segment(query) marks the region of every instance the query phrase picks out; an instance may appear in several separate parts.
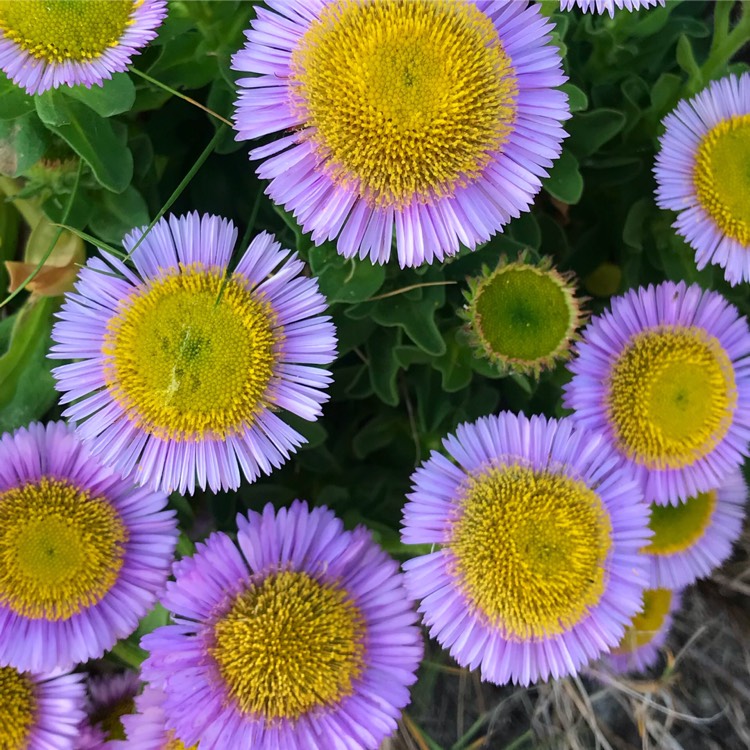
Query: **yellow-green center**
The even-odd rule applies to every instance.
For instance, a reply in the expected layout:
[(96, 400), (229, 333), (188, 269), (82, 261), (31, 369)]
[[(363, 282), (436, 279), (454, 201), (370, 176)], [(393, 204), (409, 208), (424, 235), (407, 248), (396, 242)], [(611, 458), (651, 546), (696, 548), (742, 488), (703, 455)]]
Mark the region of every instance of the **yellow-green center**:
[(247, 289), (242, 276), (235, 276), (225, 282), (220, 271), (196, 264), (145, 286), (127, 300), (110, 321), (103, 346), (107, 384), (113, 396), (139, 428), (162, 439), (197, 440), (207, 437), (222, 438), (235, 434), (253, 422), (260, 411), (267, 405), (266, 392), (273, 376), (277, 357), (276, 350), (281, 334), (270, 306)]
[(693, 179), (698, 201), (725, 235), (734, 239), (744, 245), (750, 245), (750, 114), (734, 116), (721, 122), (710, 130), (701, 141), (696, 155)]
[(500, 365), (535, 371), (550, 365), (565, 352), (579, 322), (579, 312), (572, 289), (556, 271), (519, 263), (502, 266), (478, 284), (472, 306), (471, 318), (474, 329), (487, 356)]
[(362, 673), (365, 629), (362, 615), (346, 591), (334, 584), (322, 583), (304, 572), (282, 571), (269, 576), (237, 597), (228, 612), (218, 620), (214, 627), (215, 644), (211, 652), (230, 694), (242, 712), (262, 717), (267, 721), (297, 718), (313, 709), (334, 704), (352, 693), (354, 680)]
[(719, 444), (730, 428), (737, 399), (733, 366), (719, 341), (699, 327), (675, 327), (649, 329), (632, 337), (612, 367), (609, 378), (607, 405), (610, 422), (621, 450), (637, 463), (658, 469), (685, 467), (707, 455)]
[(293, 85), (307, 126), (306, 133), (334, 182), (355, 187), (366, 200), (377, 206), (403, 206), (415, 199), (424, 201), (449, 194), (477, 178), (506, 140), (513, 125), (518, 82), (491, 20), (472, 3), (455, 0), (335, 0), (325, 5), (300, 42), (292, 57)]
[(672, 592), (667, 589), (651, 589), (644, 592), (644, 601), (642, 609), (633, 619), (631, 624), (627, 629), (618, 646), (611, 651), (615, 654), (626, 654), (631, 653), (651, 642), (663, 626), (665, 619), (669, 612), (672, 600)]
[(64, 620), (100, 602), (116, 581), (122, 564), (128, 533), (116, 509), (104, 498), (96, 497), (65, 481), (45, 477), (38, 482), (0, 492), (0, 602), (19, 615), (33, 619)]
[(523, 640), (546, 637), (567, 631), (582, 619), (599, 600), (606, 586), (605, 562), (611, 545), (611, 526), (609, 517), (598, 495), (582, 482), (563, 475), (512, 464), (492, 468), (469, 481), (463, 494), (447, 547), (452, 554), (454, 574), (472, 607), (494, 626), (502, 628), (508, 637)]
[(132, 21), (131, 16), (135, 8), (142, 4), (143, 0), (0, 0), (0, 30), (5, 38), (9, 39), (35, 58), (54, 64), (68, 61), (83, 62), (98, 58), (109, 49), (118, 45), (123, 34)]
[(709, 525), (716, 506), (717, 494), (715, 490), (694, 496), (676, 506), (652, 504), (649, 524), (654, 533), (648, 544), (642, 551), (652, 555), (670, 555), (686, 550), (698, 541), (704, 534)]
[(21, 673), (12, 667), (0, 667), (0, 750), (24, 750), (27, 746), (28, 738), (36, 717), (37, 705), (33, 684), (27, 675)]
[(174, 735), (174, 734), (170, 729), (167, 733), (167, 741), (165, 745), (160, 750), (198, 750), (198, 744), (194, 745), (188, 748), (178, 739)]

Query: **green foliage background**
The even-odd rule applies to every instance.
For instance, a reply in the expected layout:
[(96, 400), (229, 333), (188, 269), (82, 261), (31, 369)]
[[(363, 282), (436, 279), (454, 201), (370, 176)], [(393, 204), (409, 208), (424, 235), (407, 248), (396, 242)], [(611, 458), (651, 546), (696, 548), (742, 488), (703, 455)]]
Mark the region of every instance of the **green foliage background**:
[[(558, 268), (576, 272), (593, 313), (603, 309), (612, 293), (663, 279), (684, 280), (721, 291), (746, 314), (750, 309), (746, 286), (728, 287), (719, 269), (696, 270), (692, 252), (671, 229), (672, 215), (655, 207), (652, 170), (662, 118), (683, 98), (698, 91), (710, 80), (749, 68), (738, 56), (750, 33), (750, 2), (667, 2), (667, 7), (603, 17), (559, 12), (557, 0), (544, 0), (544, 11), (553, 17), (569, 83), (565, 85), (574, 115), (566, 127), (570, 136), (534, 207), (476, 252), (465, 251), (445, 263), (403, 270), (393, 262), (384, 267), (339, 257), (330, 243), (316, 248), (289, 215), (269, 201), (247, 158), (248, 144), (234, 141), (231, 128), (173, 93), (183, 93), (228, 119), (236, 93), (229, 58), (243, 43), (254, 3), (227, 2), (173, 2), (158, 39), (136, 59), (133, 72), (118, 74), (102, 88), (61, 89), (31, 98), (4, 78), (0, 79), (0, 188), (0, 261), (41, 257), (53, 251), (54, 224), (65, 224), (62, 240), (117, 246), (130, 228), (150, 223), (172, 202), (171, 212), (211, 212), (231, 218), (239, 227), (243, 246), (259, 230), (268, 230), (305, 259), (329, 301), (339, 338), (339, 356), (333, 367), (334, 382), (323, 420), (312, 424), (289, 418), (310, 441), (282, 470), (234, 493), (173, 499), (185, 531), (181, 551), (216, 528), (233, 531), (235, 512), (271, 501), (283, 505), (296, 496), (330, 506), (350, 525), (366, 523), (386, 550), (403, 559), (418, 551), (402, 547), (397, 530), (410, 474), (457, 424), (502, 409), (559, 416), (564, 413), (559, 397), (568, 373), (562, 365), (534, 381), (518, 376), (502, 377), (470, 349), (459, 315), (467, 278), (526, 248), (534, 257), (551, 256)], [(32, 301), (24, 291), (10, 299), (0, 312), (0, 432), (61, 414), (45, 354), (58, 297)], [(415, 691), (413, 713), (429, 725), (436, 685), (430, 667), (448, 660), (434, 653)], [(482, 730), (482, 718), (460, 736), (436, 725), (435, 733), (456, 750), (467, 746)], [(116, 657), (131, 663), (139, 658), (136, 636), (116, 648)], [(142, 625), (141, 633), (164, 620), (159, 610)], [(424, 729), (425, 747), (440, 747)], [(47, 231), (29, 231), (38, 220)], [(8, 281), (0, 263), (0, 287)]]

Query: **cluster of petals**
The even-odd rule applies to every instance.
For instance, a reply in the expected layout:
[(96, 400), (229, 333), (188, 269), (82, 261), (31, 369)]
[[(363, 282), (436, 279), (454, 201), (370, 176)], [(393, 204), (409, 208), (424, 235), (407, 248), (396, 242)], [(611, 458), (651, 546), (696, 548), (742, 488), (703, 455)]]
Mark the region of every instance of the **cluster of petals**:
[[(276, 511), (270, 503), (259, 513), (237, 516), (237, 543), (218, 531), (197, 547), (196, 555), (174, 564), (175, 581), (169, 584), (162, 604), (172, 613), (173, 624), (159, 628), (142, 639), (142, 646), (151, 653), (142, 666), (144, 679), (164, 691), (162, 706), (169, 727), (187, 747), (197, 742), (202, 750), (221, 750), (228, 747), (297, 750), (328, 750), (335, 747), (377, 750), (383, 740), (395, 731), (401, 709), (410, 702), (409, 689), (424, 650), (411, 599), (406, 594), (397, 563), (372, 541), (370, 533), (362, 527), (346, 532), (341, 521), (327, 508), (311, 508), (297, 500), (289, 508)], [(241, 710), (210, 653), (215, 623), (248, 587), (279, 571), (303, 572), (321, 582), (335, 585), (345, 591), (363, 618), (364, 665), (360, 674), (353, 679), (350, 693), (333, 704), (320, 705), (296, 718), (266, 719)]]
[(133, 2), (133, 8), (129, 20), (117, 44), (106, 49), (102, 54), (83, 61), (68, 59), (61, 62), (51, 62), (43, 57), (34, 56), (0, 31), (0, 67), (11, 80), (32, 95), (65, 86), (69, 87), (82, 85), (88, 88), (95, 84), (100, 85), (115, 73), (126, 71), (132, 57), (157, 36), (157, 31), (167, 14), (167, 0), (138, 0)]
[(63, 414), (76, 423), (79, 436), (102, 462), (141, 484), (169, 492), (194, 493), (196, 486), (216, 491), (237, 488), (243, 476), (250, 482), (282, 465), (305, 439), (277, 414), (278, 407), (309, 421), (319, 417), (331, 376), (322, 366), (333, 361), (336, 351), (335, 330), (329, 316), (323, 315), (327, 302), (318, 290), (317, 280), (302, 276), (304, 264), (266, 233), (258, 234), (236, 263), (231, 277), (272, 308), (275, 329), (280, 333), (274, 354), (274, 372), (252, 420), (226, 436), (208, 434), (182, 439), (162, 436), (139, 425), (137, 410), (119, 404), (109, 389), (105, 369), (106, 359), (102, 351), (110, 322), (120, 314), (122, 304), (169, 275), (180, 274), (194, 264), (226, 272), (238, 234), (232, 222), (219, 217), (194, 213), (181, 217), (170, 216), (161, 220), (144, 236), (144, 230), (135, 230), (124, 239), (124, 247), (131, 255), (135, 270), (105, 251), (88, 261), (79, 274), (75, 292), (67, 295), (53, 331), (50, 357), (77, 361), (59, 366), (54, 372), (62, 404), (70, 404)]
[(548, 43), (554, 26), (542, 16), (539, 7), (524, 0), (475, 0), (476, 7), (491, 20), (504, 51), (509, 56), (518, 87), (511, 133), (498, 151), (494, 152), (480, 176), (455, 189), (452, 194), (423, 200), (415, 197), (404, 208), (371, 206), (354, 184), (339, 184), (320, 161), (306, 136), (307, 125), (293, 85), (292, 58), (303, 36), (328, 4), (327, 0), (278, 2), (269, 2), (270, 9), (258, 8), (244, 47), (233, 58), (233, 69), (249, 76), (238, 79), (239, 93), (234, 121), (238, 139), (254, 139), (279, 132), (279, 137), (250, 151), (251, 159), (261, 161), (256, 173), (269, 182), (266, 192), (276, 202), (290, 211), (316, 244), (335, 239), (338, 252), (348, 258), (358, 256), (382, 264), (390, 258), (394, 228), (398, 261), (402, 267), (443, 260), (459, 251), (461, 245), (472, 248), (486, 241), (512, 219), (529, 209), (555, 159), (560, 155), (565, 133), (561, 125), (570, 115), (566, 95), (555, 88), (565, 82), (558, 50)]
[(654, 171), (657, 184), (656, 201), (661, 208), (670, 209), (678, 213), (673, 226), (694, 250), (697, 268), (701, 269), (710, 263), (721, 267), (728, 282), (733, 285), (750, 281), (750, 247), (735, 237), (726, 235), (699, 200), (694, 179), (698, 151), (702, 141), (717, 125), (739, 116), (750, 115), (750, 72), (739, 76), (731, 75), (711, 83), (693, 98), (681, 101), (673, 112), (663, 120), (665, 131), (660, 140), (660, 150), (657, 156)]
[[(404, 510), (402, 538), (406, 544), (434, 544), (441, 548), (405, 562), (407, 588), (413, 597), (422, 601), (419, 608), (432, 637), (436, 638), (462, 666), (480, 669), (483, 679), (500, 684), (512, 681), (521, 684), (576, 673), (580, 667), (617, 644), (631, 618), (641, 607), (641, 595), (648, 582), (648, 562), (638, 553), (650, 534), (647, 526), (648, 512), (636, 481), (620, 468), (618, 458), (601, 437), (575, 428), (571, 419), (556, 420), (503, 413), (460, 426), (443, 443), (450, 460), (436, 452), (412, 474), (413, 487)], [(452, 572), (455, 566), (448, 543), (466, 481), (503, 461), (521, 461), (538, 471), (551, 471), (581, 481), (597, 493), (611, 524), (611, 548), (604, 561), (606, 585), (598, 601), (573, 625), (559, 634), (525, 639), (506, 637), (501, 626), (489, 622), (470, 602), (459, 578)]]

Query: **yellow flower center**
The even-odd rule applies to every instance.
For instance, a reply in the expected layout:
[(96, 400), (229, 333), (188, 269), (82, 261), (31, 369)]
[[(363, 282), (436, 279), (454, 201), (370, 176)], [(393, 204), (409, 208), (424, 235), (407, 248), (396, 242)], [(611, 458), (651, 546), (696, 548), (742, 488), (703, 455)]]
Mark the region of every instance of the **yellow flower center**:
[(472, 606), (495, 627), (502, 627), (508, 637), (523, 640), (548, 637), (567, 631), (584, 617), (600, 599), (606, 584), (604, 563), (611, 545), (611, 526), (609, 517), (598, 495), (582, 482), (563, 475), (512, 464), (495, 467), (470, 480), (463, 495), (448, 547), (454, 555), (454, 573)]
[(701, 205), (725, 235), (734, 239), (744, 245), (750, 245), (750, 146), (750, 115), (739, 115), (723, 121), (711, 129), (703, 138), (697, 152), (693, 176), (697, 197)]
[(198, 744), (192, 746), (188, 748), (178, 739), (174, 735), (174, 734), (171, 730), (167, 732), (167, 741), (165, 745), (160, 750), (198, 750)]
[(612, 654), (628, 654), (650, 643), (663, 625), (665, 619), (669, 612), (672, 600), (672, 592), (667, 589), (653, 589), (644, 591), (644, 601), (642, 610), (634, 617), (630, 626), (626, 629), (625, 633), (618, 646), (612, 650)]
[(114, 507), (104, 498), (95, 497), (63, 480), (43, 478), (39, 482), (0, 492), (0, 601), (18, 615), (34, 619), (65, 620), (100, 601), (116, 581), (123, 562), (124, 548), (129, 533)]
[(99, 58), (107, 49), (117, 46), (126, 28), (132, 23), (131, 16), (135, 8), (142, 4), (143, 0), (0, 0), (0, 30), (5, 38), (9, 39), (35, 58), (45, 60), (49, 63), (62, 63), (66, 61), (83, 62)]
[(648, 544), (642, 551), (652, 555), (670, 555), (688, 549), (703, 536), (710, 522), (716, 506), (717, 496), (716, 491), (710, 491), (690, 498), (678, 505), (651, 505), (650, 527), (654, 533)]
[(579, 313), (572, 290), (556, 271), (519, 263), (500, 267), (478, 285), (474, 305), (474, 326), (488, 356), (499, 363), (535, 370), (548, 366), (564, 352), (579, 320)]
[(238, 596), (227, 613), (214, 626), (215, 645), (211, 651), (230, 693), (242, 712), (260, 716), (269, 722), (283, 718), (295, 719), (315, 708), (332, 705), (351, 694), (353, 682), (363, 671), (364, 623), (361, 613), (344, 590), (333, 584), (322, 583), (303, 572), (283, 571), (271, 575)]
[(353, 187), (367, 200), (376, 206), (405, 206), (415, 198), (422, 201), (453, 194), (456, 188), (475, 180), (507, 139), (513, 125), (517, 84), (510, 58), (504, 50), (491, 20), (472, 3), (453, 0), (336, 0), (326, 5), (303, 37), (292, 58), (293, 82), (307, 127), (305, 132), (335, 182)]
[(251, 424), (266, 402), (265, 394), (273, 375), (277, 357), (275, 350), (280, 338), (279, 328), (274, 329), (274, 315), (269, 305), (248, 291), (242, 276), (234, 276), (225, 283), (220, 271), (195, 264), (142, 287), (128, 299), (110, 321), (102, 350), (106, 357), (105, 372), (108, 386), (113, 396), (139, 428), (162, 439), (199, 440), (206, 436), (222, 439)]
[(27, 746), (28, 737), (36, 716), (37, 703), (33, 684), (27, 675), (21, 673), (12, 667), (0, 667), (0, 747), (4, 750), (24, 750)]
[(633, 336), (611, 369), (610, 375), (608, 405), (609, 418), (621, 450), (635, 462), (657, 469), (686, 467), (710, 453), (726, 435), (731, 425), (737, 397), (732, 363), (718, 340), (699, 328), (674, 326), (648, 330)]

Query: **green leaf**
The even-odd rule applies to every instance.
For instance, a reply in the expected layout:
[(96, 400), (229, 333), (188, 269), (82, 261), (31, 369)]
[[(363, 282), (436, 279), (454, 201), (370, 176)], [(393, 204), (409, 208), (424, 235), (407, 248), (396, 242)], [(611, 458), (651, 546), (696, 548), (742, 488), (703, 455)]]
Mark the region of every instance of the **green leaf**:
[(571, 83), (567, 83), (560, 87), (562, 91), (563, 91), (567, 94), (571, 113), (574, 113), (588, 109), (588, 97), (584, 91)]
[(382, 326), (400, 326), (417, 346), (430, 355), (441, 356), (446, 350), (445, 343), (435, 321), (435, 311), (444, 304), (445, 296), (444, 286), (438, 287), (424, 287), (409, 293), (401, 294), (378, 301), (372, 311), (372, 318)]
[(652, 87), (651, 92), (651, 109), (655, 119), (660, 119), (667, 112), (673, 108), (679, 99), (682, 86), (682, 78), (672, 73), (663, 73)]
[(0, 173), (13, 177), (23, 174), (27, 170), (43, 156), (47, 145), (47, 139), (45, 130), (33, 112), (14, 119), (0, 119)]
[(566, 147), (580, 159), (592, 155), (622, 130), (625, 124), (626, 119), (622, 112), (611, 109), (597, 109), (577, 116), (571, 119), (567, 126), (570, 137), (566, 142)]
[(14, 119), (34, 111), (34, 99), (4, 75), (0, 75), (0, 119)]
[(678, 40), (676, 48), (676, 60), (681, 69), (687, 73), (692, 78), (699, 82), (703, 79), (700, 67), (695, 59), (693, 48), (689, 38), (683, 33)]
[(90, 222), (90, 227), (93, 233), (110, 244), (118, 245), (122, 242), (123, 236), (134, 228), (147, 225), (150, 219), (146, 202), (138, 190), (130, 184), (121, 194), (115, 194), (109, 191), (100, 191), (97, 195), (98, 200)]
[(355, 456), (360, 460), (365, 459), (374, 452), (389, 445), (392, 441), (400, 426), (400, 420), (392, 413), (379, 415), (365, 424), (363, 428), (356, 434), (352, 442), (352, 449)]
[(583, 179), (579, 169), (579, 162), (571, 152), (563, 148), (562, 154), (554, 164), (548, 177), (543, 184), (544, 189), (551, 195), (565, 204), (575, 204), (579, 202), (583, 191)]
[(398, 346), (400, 337), (398, 331), (379, 329), (372, 335), (367, 348), (368, 354), (370, 379), (372, 387), (378, 397), (384, 402), (395, 407), (399, 401), (399, 397), (397, 385), (398, 363), (394, 354), (394, 349)]
[(434, 361), (434, 367), (441, 372), (443, 389), (449, 393), (461, 390), (469, 384), (472, 378), (472, 365), (473, 353), (467, 346), (457, 339), (455, 332), (445, 335), (446, 352)]
[(39, 298), (32, 302), (28, 302), (15, 316), (9, 347), (0, 358), (0, 432), (11, 431), (42, 417), (55, 402), (56, 392), (50, 370), (52, 362), (45, 357), (50, 344), (53, 302), (50, 298)]
[(320, 289), (330, 302), (358, 303), (374, 295), (380, 288), (385, 280), (385, 268), (381, 265), (373, 264), (369, 260), (347, 259), (338, 254), (332, 244), (328, 243), (310, 248), (308, 257), (311, 268), (318, 277)]
[(95, 85), (88, 88), (84, 86), (76, 86), (65, 90), (66, 95), (84, 104), (102, 117), (108, 117), (128, 111), (132, 108), (135, 98), (135, 87), (128, 73), (116, 73), (111, 79), (104, 82), (102, 86)]
[(67, 142), (70, 147), (88, 164), (99, 183), (106, 188), (116, 193), (122, 193), (130, 183), (133, 175), (133, 158), (127, 146), (117, 135), (110, 121), (101, 117), (88, 107), (56, 91), (50, 91), (36, 97), (37, 111), (42, 122), (53, 132)]
[(181, 35), (163, 47), (163, 51), (157, 61), (147, 72), (160, 81), (174, 88), (187, 89), (197, 89), (207, 85), (217, 78), (219, 72), (216, 55), (210, 55), (204, 39), (198, 31), (191, 30)]

